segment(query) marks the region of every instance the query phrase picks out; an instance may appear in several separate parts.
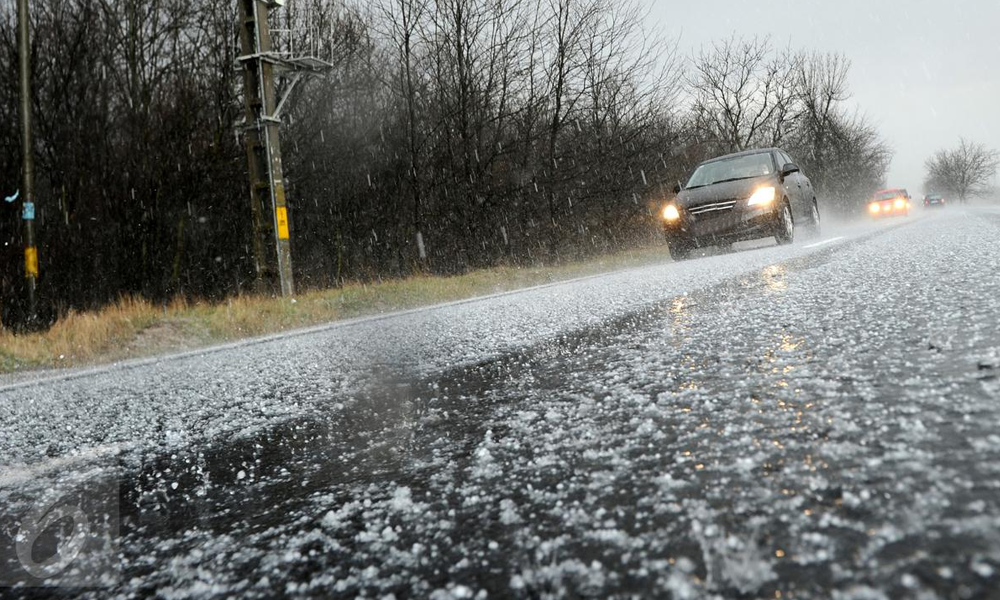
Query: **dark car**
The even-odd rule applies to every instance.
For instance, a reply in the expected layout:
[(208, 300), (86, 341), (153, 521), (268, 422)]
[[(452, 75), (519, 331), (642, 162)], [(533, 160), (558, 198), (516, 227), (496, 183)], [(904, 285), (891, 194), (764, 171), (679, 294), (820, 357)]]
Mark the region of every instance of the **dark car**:
[(942, 208), (946, 205), (946, 201), (943, 195), (939, 194), (926, 194), (923, 200), (924, 206), (926, 208)]
[(676, 260), (687, 258), (694, 249), (709, 246), (727, 246), (737, 241), (774, 236), (779, 245), (793, 242), (797, 226), (802, 226), (818, 234), (820, 218), (816, 196), (810, 181), (788, 154), (776, 147), (746, 151), (709, 160), (698, 166), (685, 187), (679, 190), (676, 199), (665, 206), (662, 215), (667, 242), (672, 256)]

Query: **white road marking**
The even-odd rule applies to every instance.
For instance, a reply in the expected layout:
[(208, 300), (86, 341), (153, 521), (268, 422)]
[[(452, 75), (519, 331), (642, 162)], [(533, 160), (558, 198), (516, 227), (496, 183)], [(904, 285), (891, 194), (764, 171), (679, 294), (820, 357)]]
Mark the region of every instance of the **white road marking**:
[(823, 241), (808, 245), (804, 246), (805, 249), (810, 249), (819, 247), (833, 243), (840, 240), (844, 239), (844, 236), (838, 236), (840, 237), (831, 238)]

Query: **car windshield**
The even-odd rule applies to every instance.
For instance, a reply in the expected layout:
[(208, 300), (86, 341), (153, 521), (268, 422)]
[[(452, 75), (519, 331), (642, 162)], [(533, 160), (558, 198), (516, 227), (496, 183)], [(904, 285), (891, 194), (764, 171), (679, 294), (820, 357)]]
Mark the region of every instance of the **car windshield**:
[(704, 163), (698, 167), (688, 183), (687, 188), (702, 187), (720, 182), (768, 176), (774, 173), (773, 162), (769, 153), (758, 153)]
[(887, 191), (879, 192), (876, 196), (875, 200), (890, 200), (894, 199), (903, 195), (903, 192), (900, 190), (889, 190)]

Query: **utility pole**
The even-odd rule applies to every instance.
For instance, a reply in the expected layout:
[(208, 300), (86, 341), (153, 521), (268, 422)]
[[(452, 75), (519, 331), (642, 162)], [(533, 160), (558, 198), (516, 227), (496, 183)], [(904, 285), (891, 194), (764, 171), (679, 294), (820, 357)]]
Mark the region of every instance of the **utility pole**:
[[(249, 165), (251, 208), (253, 227), (253, 248), (256, 262), (258, 291), (274, 290), (274, 279), (278, 279), (282, 296), (288, 297), (294, 294), (288, 208), (285, 195), (279, 132), (280, 124), (275, 93), (274, 72), (278, 62), (274, 56), (268, 18), (268, 9), (283, 5), (285, 1), (238, 0), (240, 7), (240, 29), (241, 55), (238, 59), (243, 68), (246, 105), (245, 141)], [(267, 250), (272, 232), (276, 251), (276, 256)]]
[(35, 240), (34, 221), (35, 216), (34, 163), (32, 131), (32, 108), (30, 60), (29, 21), (28, 0), (18, 0), (18, 35), (20, 78), (20, 109), (23, 181), (22, 208), (24, 247), (24, 261), (28, 298), (28, 320), (33, 323), (37, 318), (37, 280), (39, 275), (38, 256)]
[[(257, 272), (258, 292), (273, 292), (279, 282), (282, 296), (291, 297), (295, 291), (292, 266), (289, 209), (286, 199), (280, 140), (281, 113), (293, 90), (305, 76), (320, 74), (332, 68), (332, 64), (311, 56), (293, 56), (275, 51), (268, 19), (268, 10), (285, 6), (287, 0), (238, 0), (240, 21), (239, 27), (241, 51), (237, 61), (243, 71), (246, 108), (243, 130), (249, 166), (251, 207), (253, 230), (253, 249)], [(288, 75), (281, 99), (276, 92), (275, 75)], [(269, 251), (269, 247), (275, 248), (276, 252)]]

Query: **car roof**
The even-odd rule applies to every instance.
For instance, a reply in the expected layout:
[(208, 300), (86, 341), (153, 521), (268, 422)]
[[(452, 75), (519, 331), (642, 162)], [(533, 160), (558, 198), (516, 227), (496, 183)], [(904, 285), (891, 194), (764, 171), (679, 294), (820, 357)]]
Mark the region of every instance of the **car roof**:
[(765, 148), (751, 149), (739, 152), (717, 157), (704, 161), (700, 164), (705, 164), (746, 156), (757, 154), (761, 154), (781, 151), (780, 149), (772, 147), (770, 148)]
[(904, 188), (886, 188), (888, 189), (879, 190), (875, 192), (876, 195), (879, 194), (887, 193), (892, 192), (904, 192), (907, 190)]

